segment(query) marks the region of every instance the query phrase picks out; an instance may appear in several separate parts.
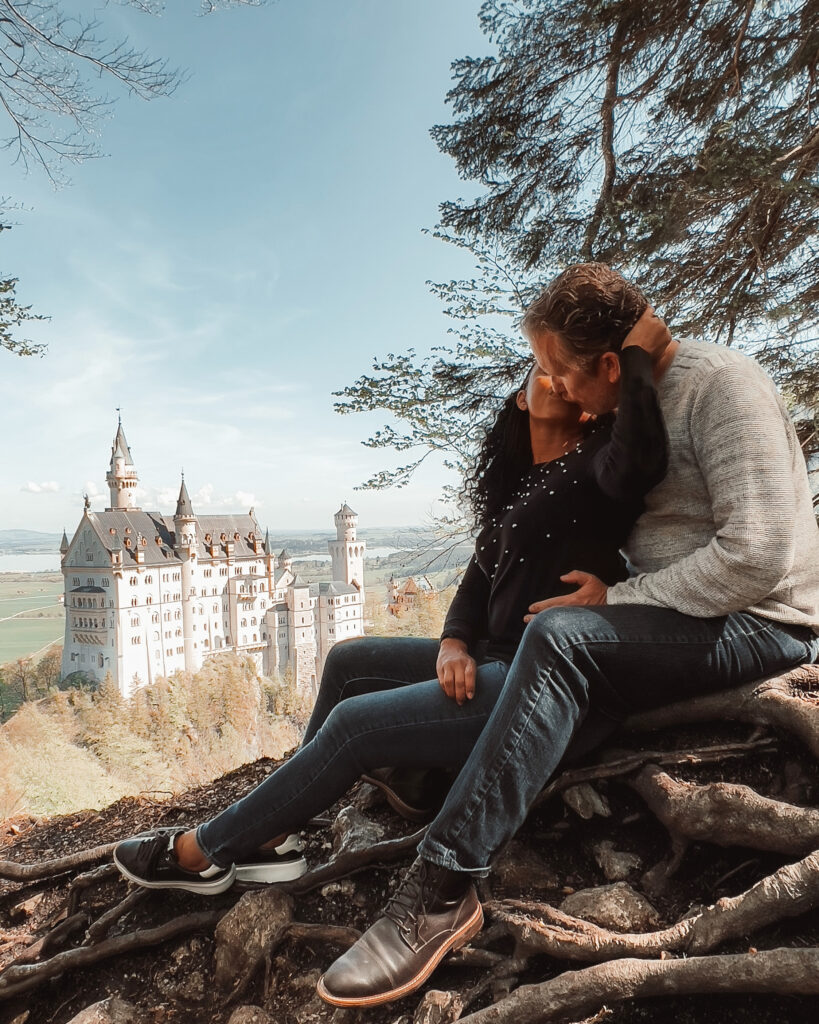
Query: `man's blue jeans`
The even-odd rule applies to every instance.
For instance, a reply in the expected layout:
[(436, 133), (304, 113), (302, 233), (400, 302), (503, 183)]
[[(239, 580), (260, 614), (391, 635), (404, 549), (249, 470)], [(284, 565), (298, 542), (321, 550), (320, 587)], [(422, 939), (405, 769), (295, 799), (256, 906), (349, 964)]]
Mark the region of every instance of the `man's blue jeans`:
[(435, 678), (436, 641), (406, 639), (362, 639), (337, 645), (328, 657), (316, 706), (301, 750), (252, 792), (198, 829), (197, 838), (206, 856), (221, 866), (246, 857), (271, 837), (295, 829), (339, 798), (364, 771), (383, 766), (454, 767), (462, 768), (444, 804), (418, 848), (423, 858), (449, 868), (485, 875), (493, 856), (520, 827), (534, 799), (553, 773), (589, 710), (616, 722), (632, 712), (739, 685), (818, 657), (819, 639), (811, 630), (786, 626), (743, 613), (712, 619), (695, 619), (670, 610), (638, 605), (551, 609), (536, 616), (528, 626), (512, 663), (485, 661), (478, 667), (475, 697), (461, 707), (444, 695)]

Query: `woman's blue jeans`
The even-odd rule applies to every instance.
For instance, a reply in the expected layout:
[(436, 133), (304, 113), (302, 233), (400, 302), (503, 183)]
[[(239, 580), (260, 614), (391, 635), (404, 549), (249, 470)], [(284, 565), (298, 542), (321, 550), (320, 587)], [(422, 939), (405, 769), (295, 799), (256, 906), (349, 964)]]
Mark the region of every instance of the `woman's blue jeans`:
[(419, 846), (421, 857), (451, 869), (485, 874), (494, 855), (521, 826), (534, 799), (554, 772), (591, 707), (597, 718), (617, 722), (632, 712), (739, 685), (818, 658), (819, 638), (809, 629), (784, 626), (743, 612), (712, 619), (693, 618), (670, 610), (640, 605), (548, 609), (531, 620), (512, 662), (484, 660), (478, 667), (475, 697), (460, 707), (443, 693), (434, 675), (438, 641), (407, 638), (365, 638), (336, 645), (328, 657), (314, 711), (300, 750), (255, 789), (196, 831), (204, 854), (221, 866), (246, 858), (271, 837), (296, 829), (337, 800), (363, 772), (384, 766), (453, 767), (461, 769), (444, 805)]

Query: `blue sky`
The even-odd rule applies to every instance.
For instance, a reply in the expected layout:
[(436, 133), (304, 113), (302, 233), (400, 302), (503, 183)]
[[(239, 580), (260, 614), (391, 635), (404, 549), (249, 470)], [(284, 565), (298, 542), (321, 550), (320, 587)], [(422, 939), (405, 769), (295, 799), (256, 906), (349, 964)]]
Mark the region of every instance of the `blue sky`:
[(252, 504), (270, 529), (325, 529), (344, 498), (360, 513), (361, 527), (421, 523), (434, 507), (447, 473), (430, 465), (408, 489), (384, 492), (353, 491), (354, 486), (397, 457), (359, 444), (384, 418), (378, 414), (341, 417), (332, 410), (332, 393), (368, 370), (373, 358), (412, 346), (423, 351), (445, 340), (448, 325), (426, 283), (471, 273), (467, 257), (421, 232), (436, 223), (438, 202), (472, 192), (429, 138), (429, 127), (450, 117), (444, 101), (452, 59), (490, 49), (477, 24), (477, 0), (290, 0), (198, 18), (196, 0), (178, 0), (158, 19), (113, 4), (100, 10), (110, 36), (120, 35), (187, 70), (189, 76), (172, 97), (146, 103), (122, 94), (100, 129), (98, 144), (106, 156), (69, 169), (73, 183), (56, 191), (42, 172), (3, 164), (2, 194), (25, 206), (0, 242), (0, 273), (19, 276), (18, 297), (53, 319), (25, 332), (50, 347), (44, 359), (20, 359), (0, 351), (1, 527), (55, 530), (76, 525), (86, 489), (97, 509), (108, 504), (104, 479), (119, 406), (141, 480), (141, 506), (172, 512), (182, 467), (197, 511), (242, 511)]

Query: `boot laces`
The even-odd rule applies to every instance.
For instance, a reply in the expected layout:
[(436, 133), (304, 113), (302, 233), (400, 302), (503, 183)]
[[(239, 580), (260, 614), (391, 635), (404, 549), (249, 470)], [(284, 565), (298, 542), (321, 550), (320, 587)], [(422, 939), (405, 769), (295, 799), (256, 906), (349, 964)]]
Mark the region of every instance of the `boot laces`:
[(403, 935), (408, 936), (416, 927), (419, 915), (423, 910), (423, 891), (427, 873), (425, 865), (422, 860), (417, 866), (413, 865), (395, 892), (390, 898), (382, 914), (393, 921)]

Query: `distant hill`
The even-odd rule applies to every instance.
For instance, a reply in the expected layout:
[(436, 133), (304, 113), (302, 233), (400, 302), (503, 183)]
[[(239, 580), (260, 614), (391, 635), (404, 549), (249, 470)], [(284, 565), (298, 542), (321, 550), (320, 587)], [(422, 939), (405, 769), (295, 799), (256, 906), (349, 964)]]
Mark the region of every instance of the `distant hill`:
[(62, 533), (49, 533), (20, 529), (8, 529), (0, 531), (0, 551), (9, 554), (13, 553), (22, 554), (40, 552), (51, 552), (59, 549)]

